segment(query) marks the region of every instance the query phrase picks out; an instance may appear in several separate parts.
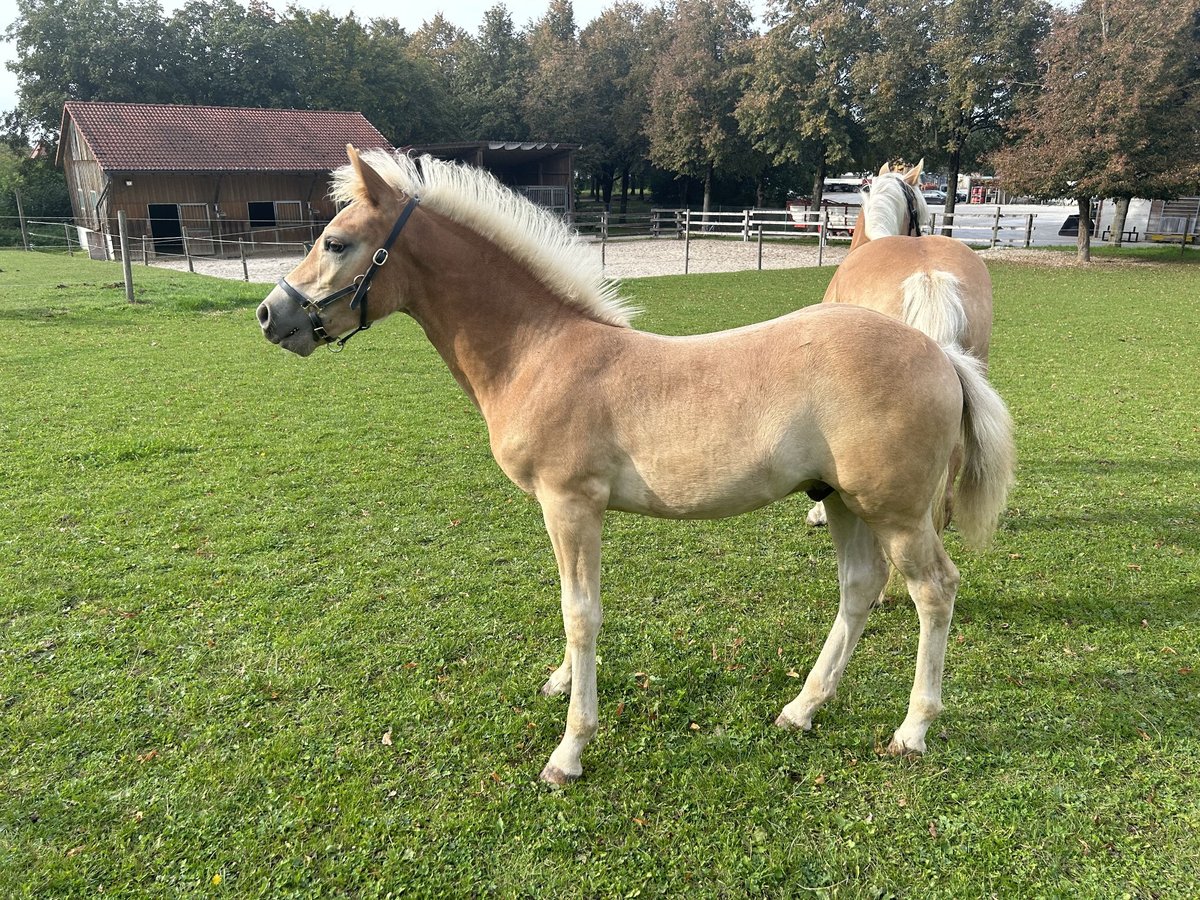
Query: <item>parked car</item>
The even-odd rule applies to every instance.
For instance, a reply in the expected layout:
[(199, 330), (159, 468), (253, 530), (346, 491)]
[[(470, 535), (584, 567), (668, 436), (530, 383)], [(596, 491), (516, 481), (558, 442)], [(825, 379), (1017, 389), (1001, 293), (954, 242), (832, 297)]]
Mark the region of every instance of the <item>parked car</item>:
[(944, 205), (946, 201), (947, 197), (946, 193), (940, 190), (927, 189), (921, 192), (927, 203), (937, 205)]

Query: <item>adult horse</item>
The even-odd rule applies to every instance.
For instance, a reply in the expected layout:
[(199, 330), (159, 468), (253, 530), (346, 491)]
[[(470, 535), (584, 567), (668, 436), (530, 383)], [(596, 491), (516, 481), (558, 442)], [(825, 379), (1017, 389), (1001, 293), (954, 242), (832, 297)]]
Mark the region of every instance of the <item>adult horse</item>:
[[(886, 162), (865, 193), (848, 255), (837, 269), (823, 297), (823, 303), (844, 303), (873, 309), (914, 326), (942, 345), (952, 344), (964, 349), (987, 366), (992, 325), (992, 288), (988, 270), (975, 252), (956, 239), (922, 233), (929, 220), (928, 207), (918, 187), (923, 161), (906, 172), (894, 172)], [(957, 459), (952, 461), (939, 527), (950, 519)], [(817, 503), (808, 514), (809, 524), (826, 524), (823, 504)]]
[(600, 274), (596, 260), (559, 221), (475, 169), (374, 151), (361, 157), (349, 147), (350, 165), (335, 173), (335, 198), (350, 202), (330, 224), (306, 258), (266, 298), (256, 312), (265, 338), (301, 356), (401, 310), (415, 319), (487, 422), (493, 456), (507, 476), (540, 504), (559, 568), (567, 646), (563, 661), (543, 687), (544, 695), (570, 694), (565, 735), (542, 772), (543, 780), (562, 785), (582, 775), (581, 752), (597, 730), (596, 643), (601, 622), (600, 551), (602, 522), (607, 509), (671, 518), (715, 518), (743, 513), (799, 491), (828, 498), (830, 530), (837, 549), (841, 600), (833, 628), (801, 692), (779, 715), (778, 725), (808, 730), (817, 709), (832, 696), (886, 575), (885, 553), (904, 574), (921, 622), (916, 671), (908, 712), (889, 745), (893, 753), (922, 752), (929, 723), (938, 715), (945, 647), (959, 576), (934, 527), (932, 513), (953, 446), (966, 439), (960, 526), (977, 545), (988, 541), (1005, 501), (1013, 459), (1008, 412), (972, 358), (873, 311), (846, 306), (815, 306), (771, 321), (720, 333), (680, 338), (639, 332), (628, 325), (630, 309)]

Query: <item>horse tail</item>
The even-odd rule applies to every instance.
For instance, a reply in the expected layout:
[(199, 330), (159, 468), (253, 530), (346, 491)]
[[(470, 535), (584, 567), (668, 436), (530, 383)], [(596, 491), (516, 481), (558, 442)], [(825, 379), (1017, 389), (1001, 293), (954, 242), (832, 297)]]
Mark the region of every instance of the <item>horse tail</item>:
[(967, 545), (981, 549), (990, 542), (1007, 501), (1008, 492), (1014, 480), (1015, 455), (1012, 419), (1003, 401), (985, 377), (983, 363), (972, 355), (951, 346), (942, 346), (958, 374), (963, 391), (963, 448), (962, 471), (954, 502), (955, 522)]
[(960, 345), (967, 328), (967, 318), (961, 295), (960, 280), (954, 275), (944, 271), (933, 270), (917, 272), (905, 279), (901, 286), (903, 295), (902, 320), (934, 339), (940, 346)]

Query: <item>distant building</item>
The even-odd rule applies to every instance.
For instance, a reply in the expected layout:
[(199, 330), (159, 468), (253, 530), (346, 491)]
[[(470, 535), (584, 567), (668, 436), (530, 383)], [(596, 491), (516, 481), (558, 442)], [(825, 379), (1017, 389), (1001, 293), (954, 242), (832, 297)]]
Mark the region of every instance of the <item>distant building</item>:
[(567, 217), (574, 213), (575, 205), (573, 184), (574, 154), (583, 147), (577, 144), (548, 142), (470, 141), (466, 142), (420, 145), (408, 149), (415, 154), (428, 154), (439, 159), (463, 162), (490, 171), (499, 181), (538, 204)]
[(125, 211), (131, 238), (145, 237), (155, 253), (182, 253), (184, 228), (192, 254), (213, 254), (245, 242), (310, 241), (337, 211), (328, 197), (330, 171), (347, 163), (345, 144), (350, 143), (361, 149), (392, 148), (383, 135), (358, 112), (159, 105), (69, 101), (64, 107), (57, 163), (64, 169), (76, 223), (101, 236), (116, 234), (118, 212)]

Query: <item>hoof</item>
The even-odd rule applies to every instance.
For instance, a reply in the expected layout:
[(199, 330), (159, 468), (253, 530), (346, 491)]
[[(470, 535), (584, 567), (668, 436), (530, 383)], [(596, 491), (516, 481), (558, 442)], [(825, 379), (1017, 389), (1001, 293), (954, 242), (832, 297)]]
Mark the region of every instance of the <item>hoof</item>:
[(887, 755), (894, 756), (918, 757), (924, 754), (926, 749), (924, 742), (910, 744), (898, 737), (894, 737), (886, 749)]
[(552, 681), (547, 681), (541, 688), (539, 692), (541, 696), (549, 698), (561, 696), (569, 692), (569, 686), (558, 685)]
[(582, 774), (569, 775), (551, 764), (547, 764), (541, 773), (540, 777), (542, 781), (550, 785), (558, 787), (564, 787), (578, 780)]
[(806, 523), (811, 526), (816, 527), (823, 527), (827, 525), (827, 520), (823, 508), (818, 506), (813, 508), (806, 517)]
[(774, 724), (778, 727), (785, 730), (811, 731), (812, 727), (811, 721), (805, 722), (798, 722), (789, 717), (786, 712), (780, 714), (776, 719)]

